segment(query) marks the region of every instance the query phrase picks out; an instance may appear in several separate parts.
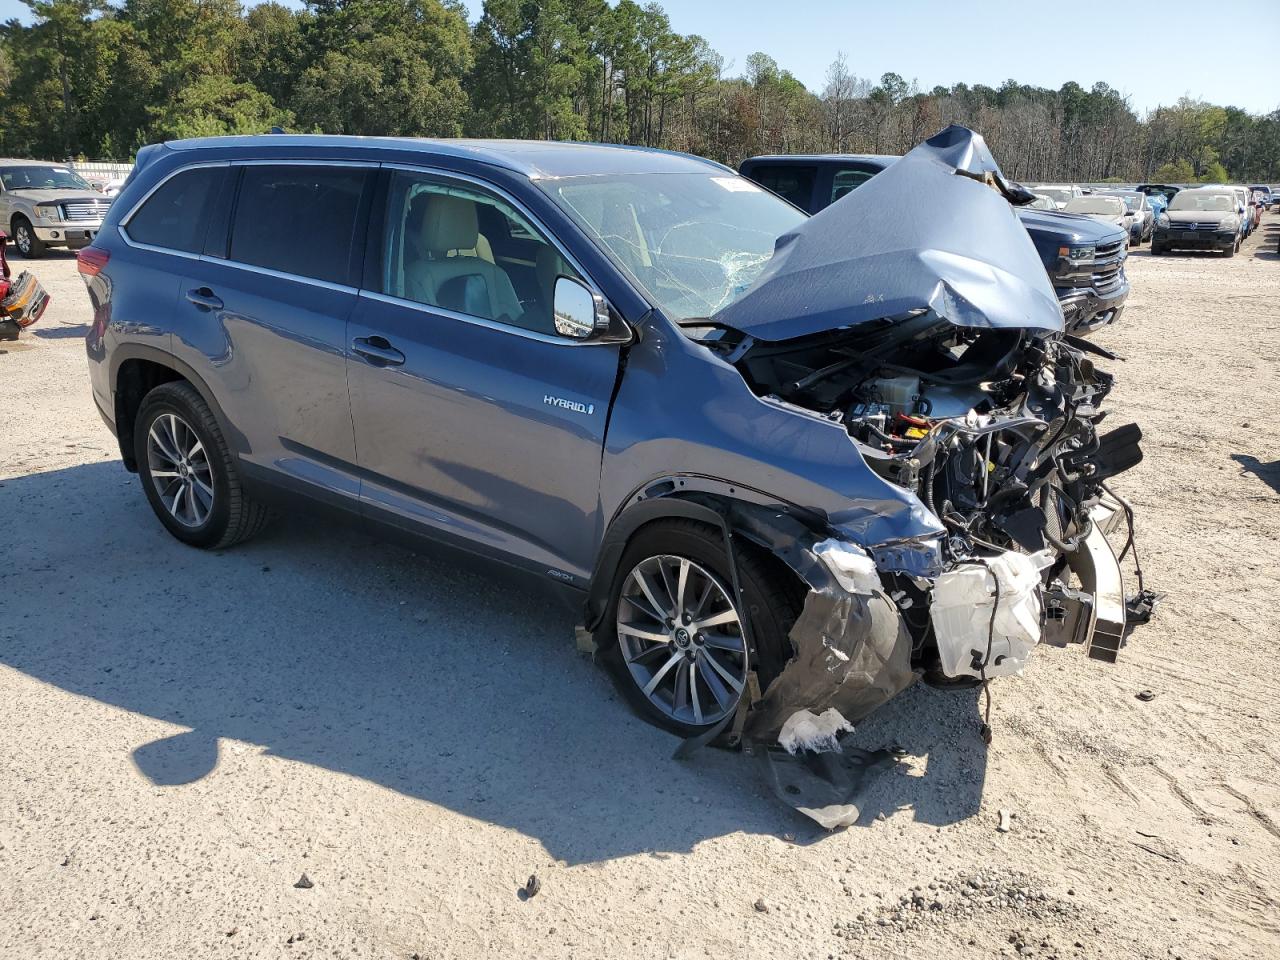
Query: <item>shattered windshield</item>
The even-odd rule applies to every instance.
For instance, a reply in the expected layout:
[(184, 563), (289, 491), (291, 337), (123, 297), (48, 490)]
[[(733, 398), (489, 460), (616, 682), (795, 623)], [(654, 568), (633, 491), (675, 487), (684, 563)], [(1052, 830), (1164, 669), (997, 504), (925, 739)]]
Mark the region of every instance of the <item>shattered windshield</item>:
[(539, 185), (635, 276), (662, 311), (676, 321), (710, 316), (739, 297), (748, 288), (772, 256), (776, 238), (806, 220), (806, 215), (777, 197), (728, 171), (724, 173), (638, 174), (574, 177), (540, 181)]

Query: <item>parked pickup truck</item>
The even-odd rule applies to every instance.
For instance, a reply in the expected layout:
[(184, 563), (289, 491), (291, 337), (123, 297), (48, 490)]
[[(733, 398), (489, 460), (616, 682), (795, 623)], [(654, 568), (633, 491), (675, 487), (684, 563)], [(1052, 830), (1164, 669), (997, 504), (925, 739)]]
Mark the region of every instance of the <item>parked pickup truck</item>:
[[(1063, 310), (1067, 331), (1078, 334), (1087, 333), (1118, 320), (1130, 288), (1122, 266), (1126, 257), (1125, 232), (1084, 217), (1020, 206), (1015, 211), (1036, 246)], [(889, 166), (898, 157), (885, 155), (758, 156), (742, 162), (739, 172), (809, 213), (816, 213)]]
[(0, 229), (7, 230), (19, 252), (26, 258), (40, 257), (48, 247), (64, 246), (76, 250), (88, 245), (96, 235), (111, 202), (66, 165), (26, 160), (0, 160)]

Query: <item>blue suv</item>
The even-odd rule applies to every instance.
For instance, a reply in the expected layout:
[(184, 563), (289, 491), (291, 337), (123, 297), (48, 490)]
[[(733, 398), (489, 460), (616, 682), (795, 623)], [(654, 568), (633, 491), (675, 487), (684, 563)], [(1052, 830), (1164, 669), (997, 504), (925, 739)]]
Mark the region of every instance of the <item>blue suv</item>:
[[(259, 531), (274, 501), (300, 499), (519, 565), (575, 590), (583, 603), (582, 644), (595, 650), (645, 717), (685, 737), (805, 742), (805, 731), (840, 731), (922, 675), (939, 685), (966, 686), (1019, 670), (1035, 642), (1083, 642), (1094, 656), (1114, 660), (1124, 628), (1118, 567), (1103, 534), (1122, 515), (1104, 480), (1137, 459), (1134, 427), (1102, 436), (1093, 429), (1112, 381), (1062, 329), (1062, 314), (1031, 241), (989, 181), (999, 173), (978, 136), (950, 127), (829, 212), (812, 218), (719, 164), (669, 152), (598, 145), (274, 135), (175, 142), (145, 148), (95, 242), (78, 257), (95, 312), (87, 343), (93, 398), (160, 522), (184, 544), (222, 549)], [(928, 224), (881, 215), (905, 191), (931, 205)]]

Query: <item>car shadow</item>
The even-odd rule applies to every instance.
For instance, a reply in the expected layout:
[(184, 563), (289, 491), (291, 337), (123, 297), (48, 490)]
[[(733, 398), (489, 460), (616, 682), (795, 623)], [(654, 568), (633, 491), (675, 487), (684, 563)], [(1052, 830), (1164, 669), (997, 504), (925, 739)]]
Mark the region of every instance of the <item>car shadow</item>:
[(55, 340), (66, 339), (85, 339), (90, 329), (90, 324), (74, 324), (69, 325), (46, 327), (36, 325), (31, 331), (36, 338)]
[[(164, 736), (102, 761), (127, 765), (156, 786), (179, 790), (216, 769), (223, 739), (256, 745), (271, 755), (361, 778), (399, 793), (537, 838), (556, 859), (581, 864), (641, 853), (686, 852), (707, 839), (744, 831), (821, 842), (826, 832), (777, 801), (743, 754), (707, 749), (685, 762), (671, 759), (677, 741), (631, 715), (601, 670), (573, 648), (574, 611), (553, 589), (438, 547), (412, 551), (339, 525), (283, 518), (260, 537), (233, 550), (206, 552), (173, 541), (152, 516), (134, 477), (109, 460), (0, 481), (0, 554), (21, 577), (8, 589), (0, 629), (0, 662), (58, 688), (174, 725)], [(861, 801), (864, 825), (881, 812), (908, 810), (918, 819), (939, 826), (972, 817), (980, 805), (987, 753), (979, 739), (976, 692), (942, 693), (916, 685), (868, 719), (851, 739), (865, 750), (898, 744), (917, 760), (870, 782)]]
[(1280, 494), (1280, 460), (1265, 463), (1250, 455), (1244, 454), (1231, 454), (1232, 459), (1238, 463), (1244, 471), (1251, 473), (1268, 485), (1274, 491)]

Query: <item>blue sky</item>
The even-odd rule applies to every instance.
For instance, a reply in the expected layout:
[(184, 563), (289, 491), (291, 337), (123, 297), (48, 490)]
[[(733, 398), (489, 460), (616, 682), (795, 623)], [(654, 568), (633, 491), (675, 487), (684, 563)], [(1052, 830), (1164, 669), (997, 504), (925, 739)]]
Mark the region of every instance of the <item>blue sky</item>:
[[(1186, 95), (1259, 113), (1280, 108), (1280, 52), (1276, 40), (1280, 26), (1280, 4), (1275, 0), (1164, 0), (1160, 4), (1114, 1), (1073, 10), (1072, 4), (986, 0), (973, 4), (942, 0), (667, 0), (663, 5), (676, 31), (701, 34), (725, 57), (731, 73), (738, 73), (751, 52), (763, 49), (812, 89), (820, 91), (827, 65), (843, 50), (855, 74), (874, 79), (891, 70), (927, 88), (959, 82), (997, 86), (1008, 78), (1055, 89), (1071, 79), (1086, 87), (1102, 80), (1128, 95), (1139, 113)], [(0, 0), (0, 18), (27, 17), (26, 7), (17, 0)], [(473, 20), (479, 16), (483, 0), (464, 0)], [(1192, 70), (1178, 65), (1191, 61), (1199, 65)]]

